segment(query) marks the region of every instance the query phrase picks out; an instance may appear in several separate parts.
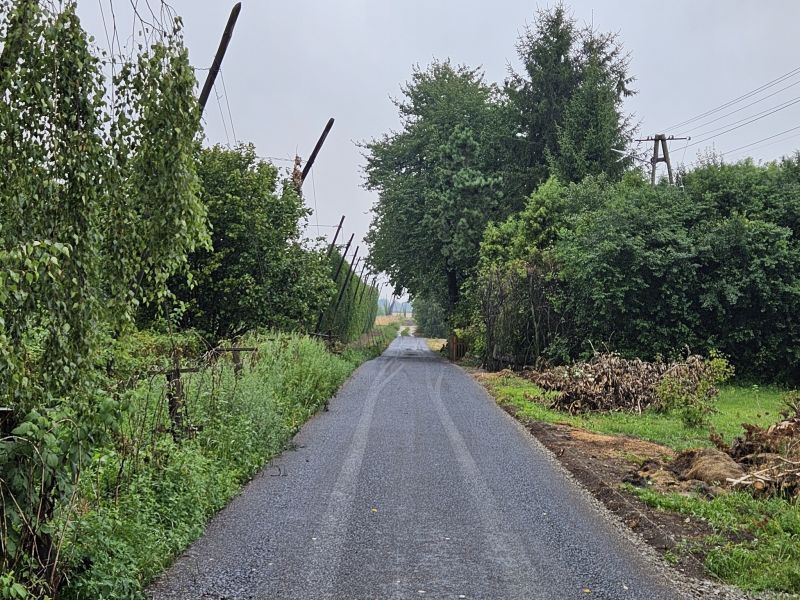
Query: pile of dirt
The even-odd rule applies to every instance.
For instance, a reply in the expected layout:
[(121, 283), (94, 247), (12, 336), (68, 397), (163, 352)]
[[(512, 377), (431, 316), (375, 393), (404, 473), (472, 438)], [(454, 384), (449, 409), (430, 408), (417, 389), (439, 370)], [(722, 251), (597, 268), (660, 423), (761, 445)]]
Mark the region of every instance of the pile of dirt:
[[(648, 362), (637, 359), (625, 359), (614, 353), (597, 353), (590, 361), (538, 371), (525, 371), (523, 375), (545, 390), (559, 393), (552, 399), (551, 408), (565, 410), (573, 414), (594, 411), (620, 411), (641, 412), (648, 407), (658, 403), (657, 387), (664, 377), (668, 376), (681, 382), (682, 386), (692, 390), (706, 376), (707, 364), (701, 356), (694, 355), (681, 362)], [(717, 393), (712, 389), (710, 393)]]

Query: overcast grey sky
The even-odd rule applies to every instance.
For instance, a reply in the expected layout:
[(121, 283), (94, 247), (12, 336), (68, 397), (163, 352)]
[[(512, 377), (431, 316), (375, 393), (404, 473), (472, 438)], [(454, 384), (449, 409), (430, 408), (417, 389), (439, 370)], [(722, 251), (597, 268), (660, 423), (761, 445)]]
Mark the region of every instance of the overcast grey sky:
[[(329, 234), (342, 213), (346, 215), (346, 232), (360, 239), (367, 231), (374, 196), (361, 188), (363, 159), (355, 142), (378, 136), (398, 126), (398, 116), (389, 99), (409, 77), (413, 64), (426, 65), (435, 57), (484, 68), (487, 80), (501, 83), (510, 64), (517, 66), (514, 45), (520, 31), (544, 3), (504, 0), (481, 2), (474, 0), (342, 0), (337, 2), (244, 0), (241, 16), (222, 69), (236, 140), (253, 142), (262, 156), (290, 158), (297, 152), (306, 159), (329, 116), (337, 121), (305, 187), (307, 202), (315, 209), (309, 233)], [(616, 31), (631, 56), (631, 69), (638, 94), (627, 102), (627, 109), (635, 114), (642, 137), (656, 132), (693, 135), (695, 142), (705, 139), (704, 133), (800, 98), (800, 73), (748, 100), (681, 128), (666, 129), (742, 95), (800, 66), (797, 44), (800, 3), (796, 1), (678, 0), (663, 4), (630, 0), (601, 3), (577, 0), (567, 3), (580, 23), (592, 21), (598, 29)], [(673, 161), (691, 163), (700, 151), (712, 146), (732, 161), (749, 155), (766, 161), (800, 148), (800, 102), (736, 130), (684, 150), (687, 142), (671, 142)], [(210, 65), (233, 0), (171, 0), (170, 4), (183, 18), (192, 63), (202, 68)], [(84, 26), (106, 47), (100, 6), (113, 2), (119, 26), (131, 17), (130, 0), (79, 0)], [(224, 96), (219, 105), (213, 93), (206, 111), (205, 124), (208, 143), (234, 143)], [(797, 82), (794, 86), (714, 123), (702, 124)], [(793, 128), (798, 129), (735, 152), (729, 151)]]

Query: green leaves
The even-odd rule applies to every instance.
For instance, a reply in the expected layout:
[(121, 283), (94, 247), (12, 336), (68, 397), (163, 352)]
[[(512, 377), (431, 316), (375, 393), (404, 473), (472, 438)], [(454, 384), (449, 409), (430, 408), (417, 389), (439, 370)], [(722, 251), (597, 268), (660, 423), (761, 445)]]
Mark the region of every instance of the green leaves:
[(423, 295), (456, 303), (460, 285), (474, 266), (484, 228), (489, 220), (505, 215), (498, 190), (500, 181), (491, 163), (488, 142), (497, 119), (496, 88), (486, 84), (480, 71), (454, 66), (446, 62), (435, 62), (426, 70), (414, 70), (411, 81), (403, 89), (403, 99), (396, 103), (405, 125), (402, 131), (367, 144), (367, 187), (380, 193), (368, 239), (371, 249), (370, 259), (373, 266), (389, 274), (397, 290), (407, 289), (414, 295)]
[(59, 579), (50, 551), (53, 542), (50, 522), (57, 507), (70, 499), (79, 470), (89, 459), (88, 448), (117, 426), (117, 407), (98, 391), (98, 356), (102, 350), (101, 330), (110, 323), (118, 326), (131, 320), (138, 303), (167, 296), (166, 280), (185, 263), (187, 253), (206, 240), (204, 208), (199, 200), (194, 154), (199, 121), (194, 92), (195, 79), (177, 29), (118, 71), (112, 95), (71, 2), (52, 5), (31, 0), (0, 0), (0, 86), (5, 96), (0, 108), (0, 249), (0, 405), (13, 408), (1, 425), (0, 492), (5, 500), (0, 509), (0, 570), (14, 566), (30, 580), (29, 592), (38, 598), (53, 591)]
[(305, 249), (300, 242), (300, 223), (309, 213), (302, 200), (288, 181), (281, 181), (276, 166), (257, 158), (253, 145), (243, 145), (233, 150), (217, 146), (199, 151), (198, 172), (202, 186), (200, 194), (210, 225), (212, 247), (197, 248), (188, 255), (188, 269), (192, 278), (191, 286), (174, 277), (171, 284), (178, 300), (187, 304), (181, 325), (202, 330), (212, 343), (258, 328), (307, 329), (334, 293), (322, 251)]

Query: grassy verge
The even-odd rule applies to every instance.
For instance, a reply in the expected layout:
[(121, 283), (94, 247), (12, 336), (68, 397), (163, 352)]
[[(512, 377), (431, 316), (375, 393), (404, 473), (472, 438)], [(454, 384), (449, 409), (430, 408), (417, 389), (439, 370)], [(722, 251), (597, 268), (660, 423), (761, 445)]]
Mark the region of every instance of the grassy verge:
[[(676, 494), (662, 494), (646, 489), (627, 487), (629, 491), (651, 506), (661, 509), (680, 513), (706, 522), (718, 534), (703, 540), (700, 550), (705, 557), (704, 563), (708, 572), (724, 581), (750, 591), (777, 591), (798, 594), (800, 590), (800, 507), (797, 503), (778, 498), (758, 499), (745, 492), (730, 493), (710, 500)], [(693, 551), (689, 545), (685, 551)]]
[[(711, 445), (709, 438), (710, 430), (703, 428), (687, 428), (677, 415), (646, 411), (641, 415), (618, 412), (600, 414), (572, 415), (548, 408), (548, 394), (530, 381), (512, 374), (485, 374), (478, 377), (500, 404), (511, 404), (527, 418), (550, 423), (562, 423), (606, 434), (627, 435), (669, 446), (677, 450)], [(774, 387), (743, 387), (727, 386), (720, 391), (717, 406), (718, 412), (711, 417), (712, 428), (728, 441), (741, 433), (741, 423), (768, 425), (779, 420), (783, 391)]]
[(396, 325), (384, 330), (380, 344), (345, 348), (339, 353), (330, 353), (322, 342), (302, 336), (282, 335), (247, 340), (245, 345), (258, 347), (258, 353), (246, 361), (243, 373), (237, 378), (228, 357), (222, 357), (215, 366), (184, 377), (187, 433), (176, 440), (170, 433), (164, 396), (163, 376), (140, 382), (127, 392), (126, 424), (97, 453), (83, 477), (77, 506), (63, 512), (67, 532), (62, 555), (69, 574), (61, 598), (144, 598), (144, 586), (162, 572), (187, 545), (201, 535), (209, 518), (223, 507), (259, 469), (286, 447), (294, 432), (321, 407), (360, 363), (380, 353), (396, 333)]
[[(625, 486), (626, 490), (654, 508), (679, 513), (706, 523), (714, 533), (705, 539), (686, 543), (682, 551), (703, 555), (706, 570), (715, 577), (746, 590), (800, 593), (800, 505), (797, 500), (778, 498), (755, 498), (748, 493), (730, 493), (711, 499), (678, 494), (663, 494), (650, 489)], [(548, 395), (531, 382), (517, 376), (504, 374), (479, 374), (478, 378), (500, 404), (513, 406), (519, 417), (549, 423), (560, 423), (600, 433), (631, 436), (668, 446), (676, 450), (711, 445), (708, 428), (687, 429), (678, 416), (653, 412), (636, 415), (622, 413), (596, 414), (574, 416), (548, 408)], [(779, 420), (783, 392), (779, 388), (728, 386), (721, 390), (717, 406), (718, 412), (712, 418), (712, 428), (729, 442), (741, 432), (741, 423), (771, 424)]]

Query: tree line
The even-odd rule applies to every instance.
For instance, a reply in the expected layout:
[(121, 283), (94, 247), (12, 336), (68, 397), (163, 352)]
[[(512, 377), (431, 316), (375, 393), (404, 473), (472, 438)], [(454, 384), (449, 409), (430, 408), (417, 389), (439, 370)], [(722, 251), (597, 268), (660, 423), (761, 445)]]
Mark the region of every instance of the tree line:
[(761, 166), (747, 160), (729, 165), (714, 155), (703, 157), (696, 168), (680, 172), (675, 187), (663, 181), (653, 188), (631, 159), (632, 117), (624, 111), (624, 99), (634, 93), (629, 57), (617, 36), (579, 25), (564, 5), (540, 11), (516, 43), (520, 69), (511, 68), (503, 84), (488, 83), (480, 70), (437, 60), (425, 69), (416, 67), (396, 103), (402, 128), (366, 143), (365, 185), (378, 193), (369, 237), (373, 264), (389, 274), (397, 292), (407, 290), (431, 320), (439, 311), (490, 368), (566, 362), (587, 356), (602, 348), (645, 359), (716, 350), (729, 357), (742, 377), (791, 381), (800, 380), (800, 359), (797, 355), (800, 263), (797, 224), (798, 156)]

